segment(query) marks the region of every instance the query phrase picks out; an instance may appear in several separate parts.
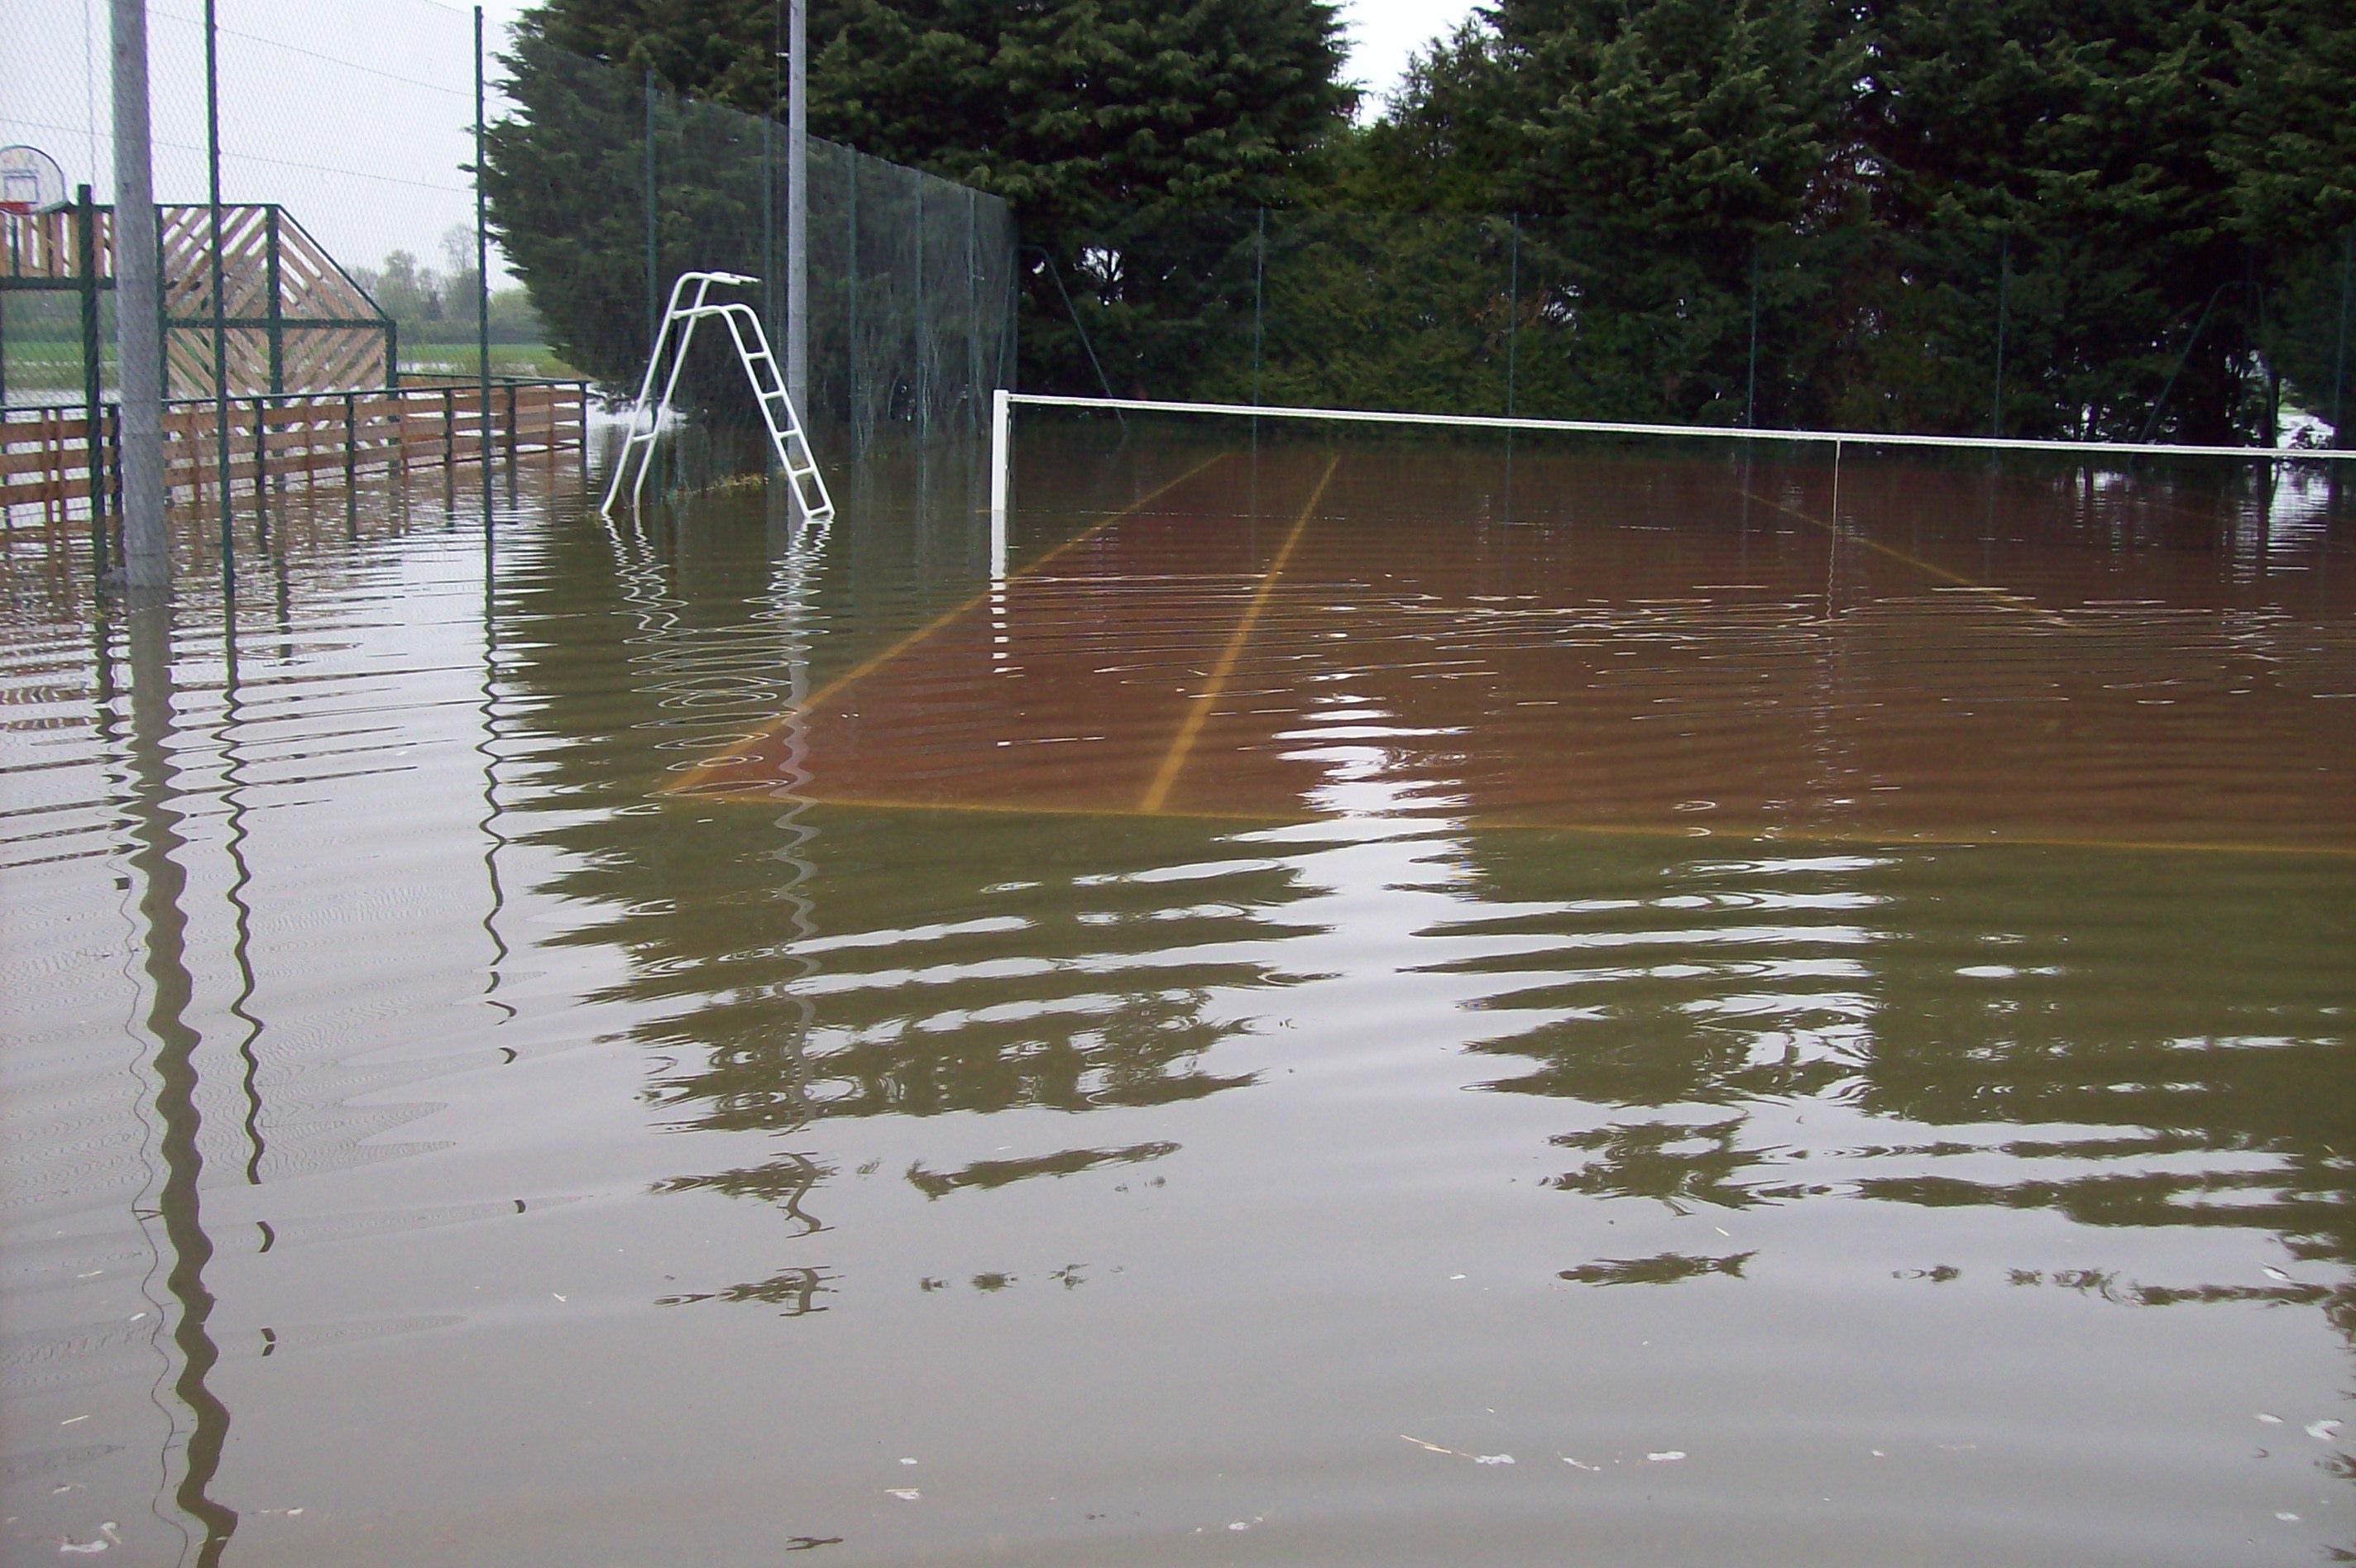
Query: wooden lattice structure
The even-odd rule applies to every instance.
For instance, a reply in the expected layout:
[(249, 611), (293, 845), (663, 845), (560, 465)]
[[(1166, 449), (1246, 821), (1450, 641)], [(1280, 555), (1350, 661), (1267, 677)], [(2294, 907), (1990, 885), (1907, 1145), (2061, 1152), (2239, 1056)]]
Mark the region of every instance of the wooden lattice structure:
[[(221, 243), (227, 376), (231, 395), (337, 391), (398, 385), (397, 333), (393, 323), (301, 226), (274, 203), (223, 206)], [(166, 397), (214, 393), (209, 208), (199, 206), (174, 206), (158, 208), (164, 302)]]
[[(229, 392), (233, 396), (337, 392), (398, 386), (397, 325), (298, 222), (277, 204), (233, 204), (221, 208), (221, 330)], [(209, 207), (191, 204), (160, 206), (157, 211), (166, 397), (214, 396), (214, 306)], [(70, 207), (44, 212), (0, 214), (0, 290), (70, 290), (91, 296), (114, 287), (114, 223), (111, 207)]]

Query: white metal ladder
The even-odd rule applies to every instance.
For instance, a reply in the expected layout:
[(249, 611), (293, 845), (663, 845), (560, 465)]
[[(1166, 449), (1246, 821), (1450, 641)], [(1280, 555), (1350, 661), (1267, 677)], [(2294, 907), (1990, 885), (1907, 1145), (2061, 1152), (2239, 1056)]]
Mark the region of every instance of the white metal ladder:
[[(706, 303), (713, 285), (749, 285), (760, 280), (734, 273), (689, 272), (676, 280), (599, 513), (608, 518), (634, 455), (638, 460), (630, 495), (634, 510), (638, 506), (656, 441), (668, 415), (697, 322), (715, 316), (726, 325), (763, 417), (774, 450), (805, 516), (815, 520), (831, 519), (833, 506), (758, 316), (750, 305), (741, 302)], [(668, 354), (670, 361), (659, 402), (648, 404)]]

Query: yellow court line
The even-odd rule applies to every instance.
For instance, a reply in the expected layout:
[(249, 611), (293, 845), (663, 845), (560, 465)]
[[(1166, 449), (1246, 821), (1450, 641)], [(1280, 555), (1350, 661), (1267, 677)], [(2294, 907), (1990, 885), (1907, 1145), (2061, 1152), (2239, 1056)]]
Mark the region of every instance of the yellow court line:
[[(1388, 820), (1429, 823), (1436, 829), (1474, 832), (1563, 833), (1599, 837), (1684, 841), (1697, 845), (1869, 848), (1886, 849), (2023, 848), (2356, 859), (2356, 847), (2198, 840), (2115, 839), (2061, 836), (1997, 836), (1975, 837), (1944, 833), (1914, 837), (1902, 833), (1835, 829), (1779, 828), (1697, 830), (1691, 825), (1584, 823), (1472, 814), (1459, 817), (1400, 817)], [(1086, 820), (1152, 818), (1167, 822), (1229, 823), (1254, 827), (1296, 827), (1352, 820), (1346, 816), (1311, 811), (1282, 813), (1200, 806), (1173, 811), (1133, 805), (1073, 806), (1015, 802), (917, 800), (884, 796), (836, 796), (742, 790), (706, 793), (699, 799), (709, 804), (776, 805), (781, 798), (838, 810)]]
[(1745, 486), (1738, 486), (1740, 493), (1768, 507), (1835, 535), (1851, 540), (1923, 572), (1958, 585), (1988, 592), (2069, 631), (2085, 630), (2062, 614), (2040, 604), (2028, 596), (1967, 577), (1874, 539), (1864, 534), (1847, 530)]
[(676, 781), (660, 786), (659, 794), (693, 791), (708, 774), (730, 764), (737, 752), (766, 739), (790, 715), (817, 706), (980, 606), (1009, 581), (1033, 574), (1088, 539), (1122, 521), (1232, 453), (1221, 451), (1189, 469), (956, 605), (823, 685), (778, 717), (729, 742), (712, 757), (696, 765)]
[(1141, 802), (1140, 811), (1147, 816), (1160, 813), (1217, 697), (1221, 694), (1283, 570), (1304, 532), (1339, 461), (1338, 454), (1330, 460), (1267, 571), (1204, 688), (1190, 701), (1188, 711), (1155, 776)]

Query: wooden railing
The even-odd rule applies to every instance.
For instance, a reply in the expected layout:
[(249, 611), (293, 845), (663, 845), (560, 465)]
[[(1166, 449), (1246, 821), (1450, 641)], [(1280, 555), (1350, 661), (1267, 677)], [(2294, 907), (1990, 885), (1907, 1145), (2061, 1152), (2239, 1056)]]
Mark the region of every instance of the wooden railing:
[[(471, 382), (404, 386), (399, 389), (233, 398), (228, 407), (230, 492), (251, 492), (272, 479), (301, 476), (315, 484), (323, 476), (355, 484), (362, 474), (472, 464), (485, 457), (481, 388)], [(70, 406), (5, 410), (0, 416), (0, 514), (13, 527), (20, 507), (37, 508), (44, 523), (89, 515), (91, 433), (83, 409)], [(579, 382), (509, 380), (491, 384), (489, 455), (496, 460), (553, 456), (569, 449), (586, 454), (586, 384)], [(211, 399), (168, 402), (164, 416), (166, 496), (200, 501), (220, 490), (217, 410)], [(119, 410), (108, 406), (100, 442), (109, 514), (120, 510)]]

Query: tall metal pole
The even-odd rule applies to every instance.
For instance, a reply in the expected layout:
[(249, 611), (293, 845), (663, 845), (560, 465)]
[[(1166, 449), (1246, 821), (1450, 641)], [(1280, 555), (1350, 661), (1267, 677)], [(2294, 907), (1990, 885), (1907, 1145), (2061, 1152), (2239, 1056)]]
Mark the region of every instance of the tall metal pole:
[(1754, 235), (1751, 271), (1750, 327), (1746, 397), (1746, 428), (1756, 428), (1756, 384), (1760, 306), (1759, 283), (1760, 268), (1760, 244), (1758, 237)]
[(2356, 226), (2351, 226), (2345, 235), (2343, 245), (2342, 285), (2336, 354), (2333, 406), (2334, 445), (2344, 447), (2349, 445), (2342, 419), (2343, 399), (2346, 378), (2351, 284), (2356, 284)]
[(234, 594), (234, 547), (231, 527), (231, 489), (226, 344), (225, 278), (220, 165), (217, 0), (206, 0), (205, 8), (209, 242), (218, 481), (220, 508), (220, 550), (225, 596)]
[(788, 72), (787, 273), (787, 389), (798, 414), (809, 408), (808, 242), (809, 188), (808, 164), (807, 0), (788, 0)]
[[(772, 98), (761, 117), (762, 176), (763, 180), (761, 262), (759, 272), (762, 286), (761, 321), (773, 342), (783, 340), (777, 304), (783, 295), (782, 282), (775, 272), (776, 184), (776, 107), (784, 98), (785, 45), (784, 0), (775, 0), (773, 6)], [(771, 451), (766, 457), (767, 465), (775, 467), (775, 453)]]
[(160, 591), (169, 587), (171, 568), (166, 528), (162, 439), (162, 336), (156, 217), (153, 195), (145, 10), (145, 0), (112, 0), (114, 197), (113, 239), (122, 437), (120, 446), (126, 581), (134, 591)]
[(2009, 267), (2009, 234), (2004, 237), (2000, 258), (1998, 307), (1991, 433), (1992, 437), (2002, 437), (2003, 383), (2008, 317)]
[(1518, 272), (1519, 230), (1518, 213), (1510, 216), (1509, 262), (1509, 310), (1507, 332), (1507, 363), (1506, 413), (1509, 418), (1515, 414), (1517, 386)]
[(645, 158), (644, 185), (647, 321), (649, 356), (652, 352), (659, 325), (658, 239), (656, 192), (656, 87), (653, 70), (648, 67), (644, 77), (645, 112)]
[(474, 6), (475, 76), (474, 177), (476, 202), (476, 247), (477, 265), (477, 320), (480, 456), (485, 530), (487, 541), (493, 528), (492, 414), (490, 395), (487, 217), (486, 193), (483, 178), (485, 146), (485, 96), (484, 14), (481, 5)]
[(1259, 405), (1263, 345), (1265, 234), (1265, 208), (1263, 205), (1256, 209), (1252, 383), (1252, 406)]
[(105, 452), (99, 320), (102, 291), (97, 228), (97, 209), (91, 184), (79, 185), (76, 200), (76, 269), (81, 284), (79, 291), (86, 424), (86, 456), (94, 581), (104, 581), (109, 571), (106, 513)]

